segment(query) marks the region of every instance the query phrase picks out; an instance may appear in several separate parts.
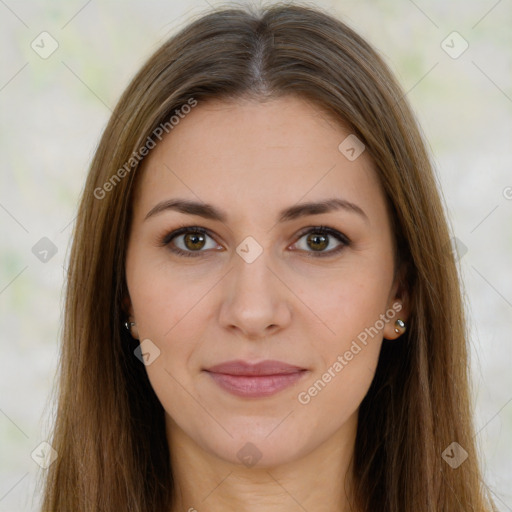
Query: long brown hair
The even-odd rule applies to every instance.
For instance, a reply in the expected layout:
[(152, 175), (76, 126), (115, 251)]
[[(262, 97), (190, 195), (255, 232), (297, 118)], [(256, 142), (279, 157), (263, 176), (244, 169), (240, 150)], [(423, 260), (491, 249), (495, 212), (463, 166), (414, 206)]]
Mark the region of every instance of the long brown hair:
[[(183, 105), (217, 99), (255, 98), (261, 100), (292, 94), (314, 103), (349, 128), (363, 142), (375, 165), (390, 207), (403, 286), (411, 310), (406, 334), (394, 342), (384, 341), (375, 377), (360, 407), (354, 458), (353, 509), (368, 512), (488, 511), (494, 508), (482, 482), (472, 426), (468, 373), (467, 338), (458, 276), (443, 208), (432, 167), (413, 114), (388, 67), (372, 47), (345, 24), (317, 8), (280, 4), (254, 10), (243, 8), (217, 9), (196, 19), (162, 45), (135, 76), (115, 108), (92, 162), (78, 211), (69, 262), (55, 429), (51, 443), (59, 456), (47, 471), (42, 510), (56, 512), (129, 510), (135, 512), (169, 510), (173, 502), (173, 480), (165, 431), (163, 409), (150, 385), (144, 367), (133, 353), (137, 345), (124, 328), (123, 298), (127, 295), (124, 263), (131, 216), (131, 200), (135, 176), (141, 160), (139, 151), (158, 131)], [(469, 456), (458, 468), (451, 467), (441, 455), (455, 441)]]

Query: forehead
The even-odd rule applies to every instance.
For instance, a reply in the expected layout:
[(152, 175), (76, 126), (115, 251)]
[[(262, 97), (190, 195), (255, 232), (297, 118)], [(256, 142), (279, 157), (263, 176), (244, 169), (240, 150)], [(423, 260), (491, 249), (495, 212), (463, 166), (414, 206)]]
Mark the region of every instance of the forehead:
[(199, 102), (147, 156), (141, 168), (135, 198), (135, 209), (143, 209), (145, 215), (154, 203), (175, 196), (221, 205), (229, 204), (230, 209), (236, 209), (239, 216), (254, 215), (255, 210), (265, 215), (277, 210), (300, 201), (312, 201), (336, 195), (366, 204), (370, 201), (384, 202), (375, 171), (367, 151), (351, 162), (337, 147), (351, 134), (349, 129), (312, 103), (295, 96), (286, 96), (264, 102), (249, 100)]

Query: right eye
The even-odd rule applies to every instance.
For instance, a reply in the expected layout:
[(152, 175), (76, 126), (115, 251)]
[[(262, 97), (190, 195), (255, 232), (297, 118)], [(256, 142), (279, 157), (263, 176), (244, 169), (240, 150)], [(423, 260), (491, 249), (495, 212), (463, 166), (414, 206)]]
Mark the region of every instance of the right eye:
[(201, 253), (205, 252), (204, 248), (211, 250), (211, 248), (215, 250), (216, 244), (214, 243), (209, 247), (207, 247), (207, 238), (211, 238), (206, 229), (196, 226), (184, 226), (165, 235), (161, 242), (161, 246), (168, 246), (172, 252), (181, 256), (192, 257), (196, 257), (201, 256)]

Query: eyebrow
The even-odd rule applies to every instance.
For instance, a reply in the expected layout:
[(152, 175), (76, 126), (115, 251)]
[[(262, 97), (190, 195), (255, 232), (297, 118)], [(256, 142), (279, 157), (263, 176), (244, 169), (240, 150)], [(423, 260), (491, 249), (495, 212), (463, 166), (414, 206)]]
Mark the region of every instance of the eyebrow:
[[(344, 199), (336, 198), (331, 198), (318, 202), (310, 202), (302, 203), (286, 208), (279, 213), (278, 222), (287, 222), (304, 216), (321, 214), (341, 210), (358, 214), (368, 222), (368, 218), (364, 211), (357, 205)], [(192, 201), (184, 199), (169, 199), (158, 203), (146, 214), (144, 221), (151, 217), (168, 210), (177, 211), (186, 214), (199, 216), (208, 219), (227, 223), (228, 217), (226, 213), (210, 204)]]

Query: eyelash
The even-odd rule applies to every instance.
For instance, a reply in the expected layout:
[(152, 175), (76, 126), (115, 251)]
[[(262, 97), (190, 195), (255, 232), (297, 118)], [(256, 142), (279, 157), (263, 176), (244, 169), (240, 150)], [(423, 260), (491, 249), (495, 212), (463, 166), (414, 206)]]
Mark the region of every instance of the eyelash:
[[(305, 251), (307, 256), (316, 258), (321, 257), (327, 257), (337, 254), (346, 247), (350, 246), (351, 242), (347, 236), (336, 230), (327, 226), (319, 225), (321, 226), (311, 226), (302, 230), (299, 234), (297, 241), (307, 234), (312, 233), (331, 236), (337, 239), (342, 244), (335, 249), (323, 252)], [(192, 233), (205, 235), (213, 238), (207, 230), (198, 226), (185, 226), (185, 225), (165, 235), (160, 242), (160, 246), (169, 246), (172, 240), (180, 235)], [(199, 257), (201, 253), (206, 251), (184, 251), (176, 247), (171, 247), (170, 251), (180, 256), (191, 257)]]

